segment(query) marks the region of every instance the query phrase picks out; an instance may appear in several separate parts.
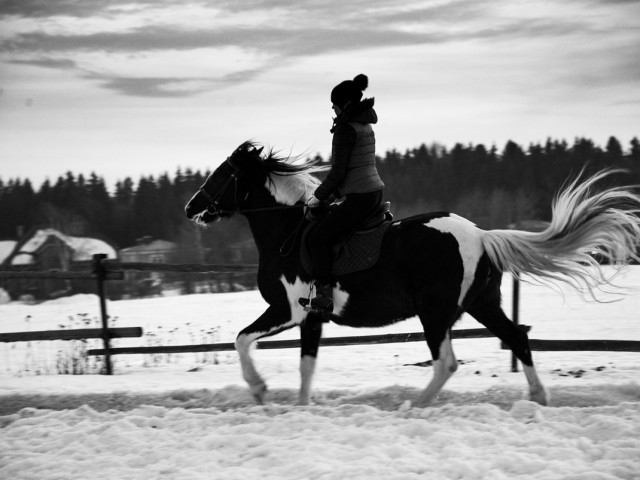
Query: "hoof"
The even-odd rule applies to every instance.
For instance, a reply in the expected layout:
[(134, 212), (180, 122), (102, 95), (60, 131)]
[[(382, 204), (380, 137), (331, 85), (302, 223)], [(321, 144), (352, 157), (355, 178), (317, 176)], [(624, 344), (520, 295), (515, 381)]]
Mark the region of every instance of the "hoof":
[(255, 401), (258, 405), (264, 405), (264, 399), (267, 391), (267, 387), (266, 384), (262, 383), (254, 386), (251, 386), (251, 392), (253, 397)]
[(543, 406), (548, 406), (550, 397), (546, 389), (539, 389), (541, 390), (531, 391), (529, 397), (530, 401), (535, 402)]
[[(411, 408), (426, 408), (431, 406), (432, 402), (431, 400), (423, 400), (419, 399), (413, 402), (409, 401), (409, 404)], [(402, 404), (405, 406), (406, 402)]]

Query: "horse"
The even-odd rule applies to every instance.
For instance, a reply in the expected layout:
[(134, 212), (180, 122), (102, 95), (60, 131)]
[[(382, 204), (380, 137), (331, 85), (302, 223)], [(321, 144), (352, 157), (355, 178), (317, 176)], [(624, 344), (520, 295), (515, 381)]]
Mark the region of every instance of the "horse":
[[(565, 282), (583, 292), (590, 291), (608, 281), (595, 258), (618, 264), (638, 259), (636, 254), (640, 239), (640, 198), (631, 187), (612, 187), (597, 193), (592, 192), (593, 184), (615, 171), (600, 171), (580, 183), (576, 178), (552, 202), (552, 217), (547, 229), (536, 233), (518, 230), (483, 230), (463, 217), (447, 212), (427, 213), (392, 222), (385, 233), (377, 263), (367, 270), (338, 276), (332, 281), (334, 308), (331, 320), (337, 324), (353, 327), (382, 327), (416, 316), (420, 319), (433, 361), (433, 376), (412, 406), (420, 408), (430, 405), (458, 366), (451, 344), (451, 328), (464, 312), (468, 313), (511, 349), (522, 365), (529, 388), (529, 399), (546, 406), (549, 396), (535, 369), (527, 333), (515, 325), (502, 310), (500, 286), (503, 273), (524, 274), (550, 283)], [(310, 296), (314, 288), (312, 276), (301, 264), (302, 239), (298, 233), (306, 224), (305, 203), (320, 182), (315, 174), (319, 168), (314, 161), (279, 156), (251, 142), (244, 142), (210, 174), (185, 207), (186, 218), (204, 226), (237, 214), (247, 218), (259, 255), (257, 282), (259, 290), (268, 307), (255, 321), (240, 331), (235, 341), (243, 376), (257, 404), (264, 404), (267, 387), (255, 365), (249, 349), (254, 342), (296, 326), (300, 328), (301, 347), (299, 405), (308, 405), (324, 319), (319, 312), (306, 310), (297, 300)]]

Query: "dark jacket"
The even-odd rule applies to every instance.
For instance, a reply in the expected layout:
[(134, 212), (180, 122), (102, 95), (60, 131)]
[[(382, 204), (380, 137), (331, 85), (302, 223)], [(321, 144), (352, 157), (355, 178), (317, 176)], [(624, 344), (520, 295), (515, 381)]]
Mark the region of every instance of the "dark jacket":
[(342, 114), (336, 119), (332, 130), (333, 134), (332, 151), (332, 166), (325, 180), (320, 184), (313, 195), (321, 201), (326, 201), (332, 194), (339, 197), (352, 193), (366, 193), (375, 191), (383, 188), (384, 184), (378, 174), (375, 162), (375, 137), (372, 126), (378, 119), (375, 111), (373, 99), (366, 99), (353, 106), (348, 106)]

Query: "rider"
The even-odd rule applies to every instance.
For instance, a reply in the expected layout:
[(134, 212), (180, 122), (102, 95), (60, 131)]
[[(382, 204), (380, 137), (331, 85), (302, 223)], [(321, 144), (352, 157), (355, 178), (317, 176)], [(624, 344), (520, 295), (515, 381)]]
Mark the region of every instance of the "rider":
[(307, 202), (308, 207), (312, 209), (327, 201), (331, 196), (344, 197), (343, 201), (318, 223), (309, 236), (310, 249), (317, 296), (311, 300), (311, 308), (327, 312), (333, 312), (331, 279), (332, 261), (332, 249), (338, 240), (350, 232), (382, 203), (384, 185), (376, 169), (375, 144), (375, 137), (372, 127), (377, 121), (373, 98), (362, 99), (364, 90), (368, 87), (368, 76), (359, 73), (354, 79), (341, 82), (331, 92), (332, 107), (336, 115), (331, 130), (333, 134), (332, 147), (332, 165), (326, 178), (317, 188)]

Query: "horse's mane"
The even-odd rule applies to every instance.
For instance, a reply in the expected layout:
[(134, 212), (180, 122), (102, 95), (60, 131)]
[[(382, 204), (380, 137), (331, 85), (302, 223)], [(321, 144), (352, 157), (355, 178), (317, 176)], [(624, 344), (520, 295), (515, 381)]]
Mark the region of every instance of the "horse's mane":
[[(314, 192), (321, 181), (312, 174), (326, 171), (328, 167), (319, 165), (319, 160), (310, 158), (304, 159), (300, 156), (282, 156), (271, 148), (266, 155), (261, 157), (261, 165), (265, 172), (267, 178), (266, 187), (278, 202), (287, 205), (293, 205), (300, 201), (306, 201)], [(239, 149), (247, 150), (259, 148), (255, 142), (245, 142)]]

